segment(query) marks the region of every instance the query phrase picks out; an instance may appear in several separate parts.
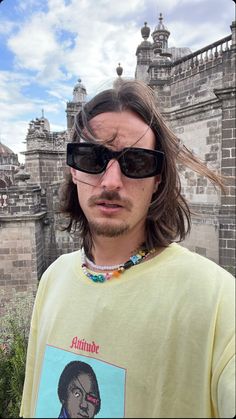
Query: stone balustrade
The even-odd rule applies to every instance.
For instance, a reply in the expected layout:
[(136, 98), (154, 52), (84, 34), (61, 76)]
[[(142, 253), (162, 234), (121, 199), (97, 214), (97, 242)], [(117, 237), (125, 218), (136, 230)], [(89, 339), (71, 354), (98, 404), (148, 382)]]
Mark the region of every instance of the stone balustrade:
[(205, 47), (198, 50), (193, 53), (187, 55), (176, 60), (171, 64), (174, 69), (173, 74), (177, 75), (185, 71), (195, 68), (219, 58), (227, 51), (230, 50), (232, 43), (232, 34), (231, 34)]

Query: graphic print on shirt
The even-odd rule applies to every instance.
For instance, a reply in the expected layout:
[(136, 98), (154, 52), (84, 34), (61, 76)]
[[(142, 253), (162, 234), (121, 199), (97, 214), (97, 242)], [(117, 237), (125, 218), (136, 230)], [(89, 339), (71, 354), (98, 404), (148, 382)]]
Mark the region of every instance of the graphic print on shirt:
[(125, 369), (116, 366), (97, 359), (82, 355), (77, 354), (48, 345), (45, 351), (35, 415), (36, 418), (102, 418), (106, 417), (113, 418), (121, 418), (125, 416), (125, 385), (126, 373)]

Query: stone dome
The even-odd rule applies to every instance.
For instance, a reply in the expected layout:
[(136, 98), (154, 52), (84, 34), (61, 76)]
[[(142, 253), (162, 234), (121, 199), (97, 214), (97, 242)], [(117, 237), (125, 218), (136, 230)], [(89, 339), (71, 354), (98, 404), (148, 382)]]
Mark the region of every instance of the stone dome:
[(17, 166), (19, 165), (18, 158), (17, 154), (16, 154), (7, 146), (0, 141), (0, 166), (10, 165)]
[(0, 154), (1, 158), (3, 156), (12, 156), (14, 155), (15, 157), (15, 153), (8, 147), (0, 141)]
[(19, 166), (18, 155), (14, 153), (11, 149), (0, 141), (0, 188), (4, 188), (4, 189), (12, 185), (14, 177), (14, 175)]
[(163, 23), (163, 18), (162, 13), (160, 13), (159, 20), (159, 22), (155, 29), (155, 31), (165, 31), (169, 33), (168, 29), (167, 28)]

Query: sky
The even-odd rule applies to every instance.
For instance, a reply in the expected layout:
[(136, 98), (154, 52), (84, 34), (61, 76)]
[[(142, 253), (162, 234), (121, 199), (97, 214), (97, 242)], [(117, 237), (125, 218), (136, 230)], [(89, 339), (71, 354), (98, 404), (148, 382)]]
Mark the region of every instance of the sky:
[(159, 21), (159, 16), (162, 12), (164, 24), (170, 32), (169, 47), (187, 47), (194, 51), (222, 38), (231, 33), (230, 25), (235, 18), (235, 5), (234, 0), (61, 0), (1, 0), (0, 5), (0, 141), (17, 153), (21, 163), (25, 157), (19, 153), (26, 150), (25, 140), (30, 120), (42, 116), (42, 110), (50, 125), (51, 131), (60, 131), (66, 129), (66, 103), (73, 99), (73, 88), (79, 77), (87, 91), (88, 99), (101, 90), (111, 87), (116, 77), (116, 66), (121, 63), (124, 78), (133, 78), (135, 73), (137, 46), (143, 41), (140, 30), (146, 20), (152, 34)]

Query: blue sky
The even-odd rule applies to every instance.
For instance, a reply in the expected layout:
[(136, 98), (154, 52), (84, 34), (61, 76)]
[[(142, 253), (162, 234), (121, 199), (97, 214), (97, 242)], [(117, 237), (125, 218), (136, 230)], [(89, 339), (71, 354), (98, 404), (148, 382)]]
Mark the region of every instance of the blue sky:
[[(136, 48), (142, 40), (140, 30), (146, 20), (152, 32), (157, 24), (160, 11), (164, 17), (164, 23), (170, 32), (169, 46), (188, 47), (194, 51), (226, 36), (231, 33), (230, 26), (235, 17), (235, 3), (231, 0), (76, 0), (3, 0), (0, 4), (0, 140), (17, 153), (25, 150), (25, 139), (30, 120), (41, 116), (44, 108), (44, 114), (50, 121), (51, 130), (64, 130), (66, 126), (66, 102), (72, 99), (72, 90), (79, 76), (87, 90), (89, 97), (105, 87), (111, 86), (116, 74), (116, 67), (119, 61), (124, 69), (123, 77), (134, 77), (136, 61)], [(23, 156), (18, 158), (23, 162)]]

